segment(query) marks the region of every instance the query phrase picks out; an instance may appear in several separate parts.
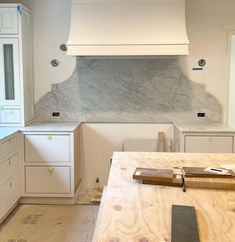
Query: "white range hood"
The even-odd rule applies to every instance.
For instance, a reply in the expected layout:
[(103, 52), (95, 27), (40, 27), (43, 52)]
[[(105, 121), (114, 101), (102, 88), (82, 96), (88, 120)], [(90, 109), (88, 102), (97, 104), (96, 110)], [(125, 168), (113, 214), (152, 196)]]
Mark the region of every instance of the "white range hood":
[(82, 0), (72, 0), (71, 13), (71, 25), (69, 38), (67, 43), (68, 51), (68, 55), (79, 56), (144, 56), (167, 55), (187, 55), (189, 41), (187, 36), (185, 18), (185, 0)]

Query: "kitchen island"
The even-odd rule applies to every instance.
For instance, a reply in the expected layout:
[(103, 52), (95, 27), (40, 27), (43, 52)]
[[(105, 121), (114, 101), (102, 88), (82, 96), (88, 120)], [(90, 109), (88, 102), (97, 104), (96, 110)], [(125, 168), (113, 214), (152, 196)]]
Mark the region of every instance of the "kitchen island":
[(215, 190), (188, 188), (185, 194), (180, 187), (170, 187), (142, 184), (138, 181), (131, 179), (136, 167), (151, 168), (180, 168), (184, 166), (189, 166), (208, 167), (206, 166), (220, 167), (224, 165), (235, 165), (235, 154), (201, 154), (179, 153), (155, 153), (115, 152), (113, 158), (108, 184), (104, 192), (102, 199), (94, 235), (93, 242), (164, 242), (171, 241), (171, 215), (172, 205), (195, 206), (200, 239), (201, 242), (230, 242), (234, 241), (235, 235), (235, 191)]

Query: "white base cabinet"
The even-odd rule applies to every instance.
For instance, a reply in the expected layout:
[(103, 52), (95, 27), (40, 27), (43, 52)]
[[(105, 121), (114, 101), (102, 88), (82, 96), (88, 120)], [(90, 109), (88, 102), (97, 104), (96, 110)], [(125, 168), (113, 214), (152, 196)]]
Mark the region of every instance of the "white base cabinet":
[[(61, 124), (55, 124), (55, 129), (52, 124), (41, 124), (33, 128), (26, 127), (22, 128), (20, 132), (14, 131), (0, 141), (0, 224), (18, 203), (53, 204), (74, 204), (76, 200), (76, 191), (80, 183), (80, 179), (79, 148), (79, 128), (77, 124), (64, 124), (64, 127), (60, 128)], [(51, 129), (41, 131), (41, 127), (51, 127)]]
[(80, 181), (80, 173), (78, 157), (78, 128), (71, 132), (54, 132), (53, 130), (50, 132), (23, 132), (24, 148), (24, 188), (23, 197), (74, 197), (75, 193)]
[(6, 139), (0, 142), (0, 223), (4, 218), (11, 210), (17, 202), (20, 197), (20, 166), (18, 156), (18, 134)]
[(233, 132), (222, 132), (220, 131), (206, 132), (200, 131), (202, 132), (192, 132), (194, 131), (189, 132), (189, 131), (185, 132), (181, 130), (177, 129), (177, 127), (175, 127), (174, 140), (175, 138), (175, 152), (198, 153), (234, 153), (235, 149), (234, 144), (235, 133)]

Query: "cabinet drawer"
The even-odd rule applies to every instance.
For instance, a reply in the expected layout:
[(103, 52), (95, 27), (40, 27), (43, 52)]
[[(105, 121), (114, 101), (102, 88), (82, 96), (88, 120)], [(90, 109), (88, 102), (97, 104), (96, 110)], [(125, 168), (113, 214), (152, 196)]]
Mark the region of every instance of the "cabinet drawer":
[(192, 153), (233, 153), (233, 136), (186, 136), (185, 139), (185, 152)]
[(2, 123), (7, 123), (11, 124), (15, 123), (16, 124), (21, 122), (21, 113), (20, 109), (3, 109), (5, 110), (1, 110), (0, 115), (1, 124)]
[(26, 183), (26, 193), (35, 194), (66, 194), (70, 193), (71, 189), (70, 185), (71, 181), (70, 176), (70, 167), (26, 167), (26, 177), (25, 175)]
[(17, 9), (15, 8), (0, 8), (0, 35), (3, 34), (18, 34), (18, 24)]
[(5, 186), (1, 188), (0, 193), (0, 217), (5, 214), (10, 207), (16, 202), (19, 197), (19, 183), (18, 178), (17, 178), (12, 181), (8, 182)]
[(0, 145), (0, 159), (2, 159), (4, 157), (17, 150), (17, 137), (14, 137), (5, 142), (1, 144)]
[(4, 162), (0, 165), (0, 186), (1, 186), (5, 183), (18, 172), (18, 159), (17, 155), (14, 155), (14, 156)]
[(53, 162), (70, 162), (70, 136), (68, 135), (52, 135), (48, 134), (42, 135), (26, 134), (25, 137), (25, 161), (28, 162), (46, 162), (44, 163)]

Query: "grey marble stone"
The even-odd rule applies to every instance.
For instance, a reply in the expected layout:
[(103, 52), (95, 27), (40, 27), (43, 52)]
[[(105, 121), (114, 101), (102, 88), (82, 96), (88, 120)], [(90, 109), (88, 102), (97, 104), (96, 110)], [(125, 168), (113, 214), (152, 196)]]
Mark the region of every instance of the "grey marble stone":
[[(204, 85), (192, 82), (185, 77), (180, 68), (177, 59), (85, 59), (77, 58), (77, 67), (72, 75), (69, 79), (62, 83), (52, 85), (51, 91), (41, 98), (36, 105), (36, 112), (37, 120), (42, 121), (68, 121), (91, 122), (166, 122), (183, 121), (190, 122), (195, 120), (197, 112), (205, 112), (208, 119), (213, 122), (222, 122), (222, 113), (221, 106), (214, 96), (207, 92)], [(60, 112), (60, 117), (51, 117), (54, 111)]]

